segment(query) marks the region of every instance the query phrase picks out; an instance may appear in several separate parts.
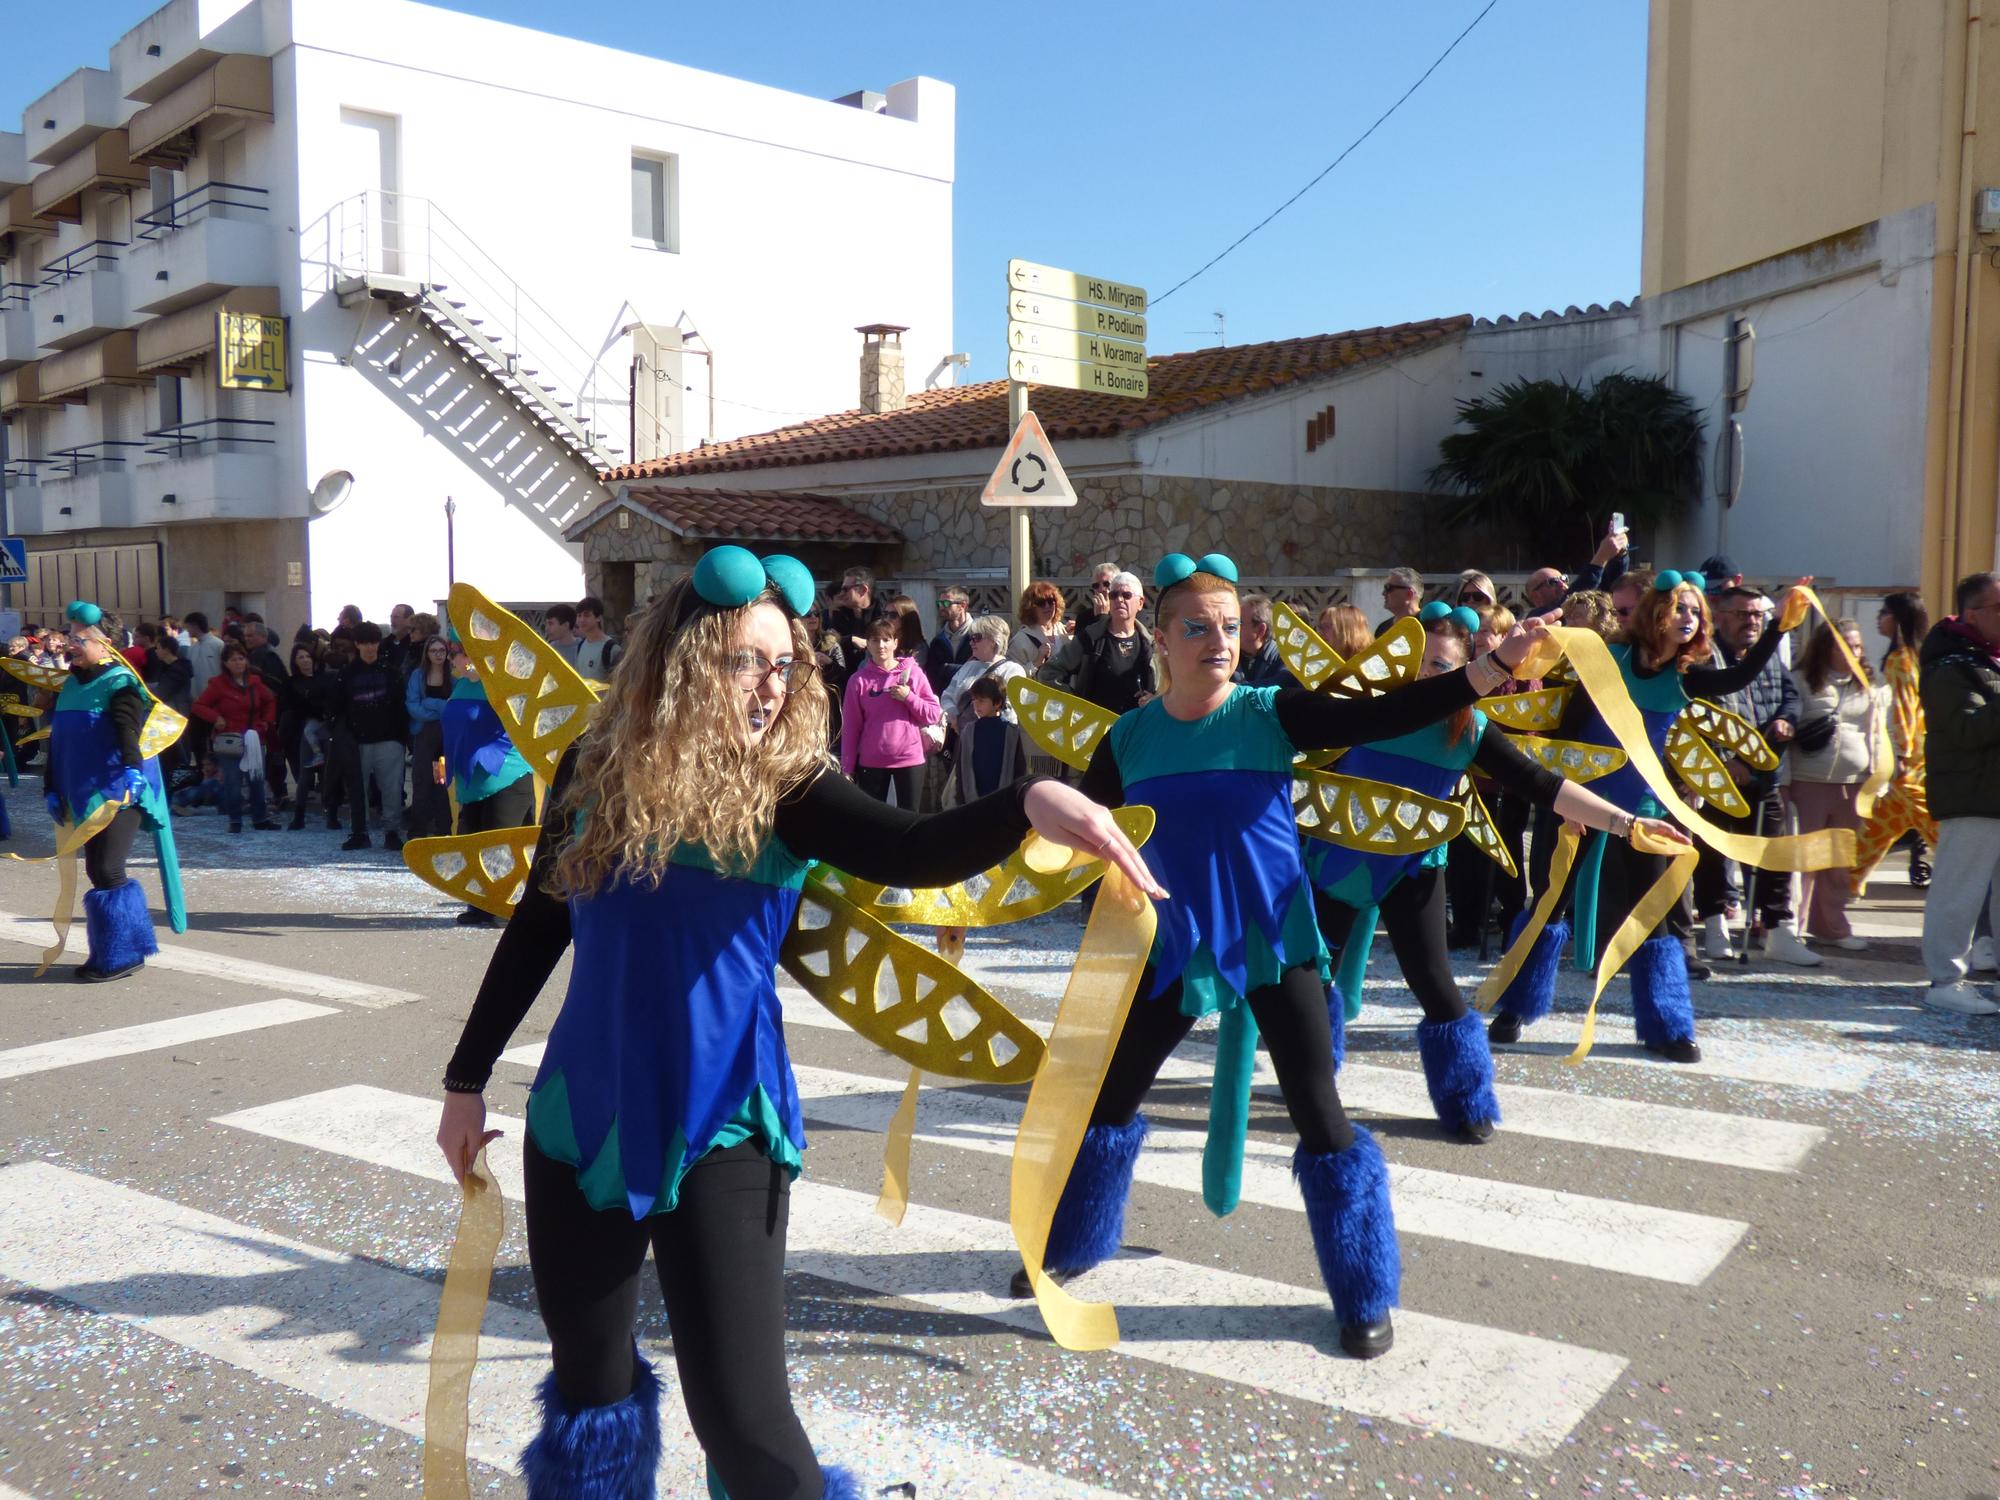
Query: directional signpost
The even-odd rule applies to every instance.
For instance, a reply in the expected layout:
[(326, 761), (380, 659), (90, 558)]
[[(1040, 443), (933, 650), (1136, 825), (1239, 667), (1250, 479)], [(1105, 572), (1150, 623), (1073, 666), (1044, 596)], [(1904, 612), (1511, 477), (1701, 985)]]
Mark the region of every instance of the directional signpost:
[(1075, 495), (1029, 405), (1029, 386), (1040, 385), (1142, 400), (1149, 395), (1145, 345), (1147, 294), (1143, 287), (1016, 259), (1007, 264), (1009, 411), (1013, 437), (981, 499), (986, 505), (1011, 507), (1010, 583), (1015, 598), (1024, 593), (1030, 581), (1031, 545), (1029, 510), (1036, 505), (1075, 504)]

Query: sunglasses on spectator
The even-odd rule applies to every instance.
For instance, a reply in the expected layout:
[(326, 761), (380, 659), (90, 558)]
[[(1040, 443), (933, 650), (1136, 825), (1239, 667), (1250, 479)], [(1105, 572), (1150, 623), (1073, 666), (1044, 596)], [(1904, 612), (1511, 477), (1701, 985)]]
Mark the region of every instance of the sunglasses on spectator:
[(1133, 592), (1129, 590), (1111, 590), (1109, 596), (1113, 600), (1125, 599), (1131, 599), (1135, 596)]
[(1457, 600), (1461, 605), (1471, 601), (1491, 603), (1491, 599), (1481, 591), (1471, 588), (1461, 590)]
[(1109, 580), (1096, 580), (1091, 585), (1091, 591), (1095, 593), (1100, 593), (1108, 591), (1109, 587)]

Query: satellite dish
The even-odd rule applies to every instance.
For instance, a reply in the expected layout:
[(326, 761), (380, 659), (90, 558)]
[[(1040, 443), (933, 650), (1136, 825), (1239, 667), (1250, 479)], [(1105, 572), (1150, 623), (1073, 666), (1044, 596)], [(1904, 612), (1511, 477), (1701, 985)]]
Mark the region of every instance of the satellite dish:
[(333, 470), (324, 475), (313, 488), (310, 498), (312, 509), (319, 514), (326, 514), (338, 508), (349, 497), (355, 480), (350, 472), (342, 470)]

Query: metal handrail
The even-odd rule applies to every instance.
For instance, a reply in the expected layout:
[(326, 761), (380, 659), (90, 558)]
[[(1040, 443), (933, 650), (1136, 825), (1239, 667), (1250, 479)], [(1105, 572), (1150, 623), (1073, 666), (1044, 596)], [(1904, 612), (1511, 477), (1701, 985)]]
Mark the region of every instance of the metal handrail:
[(122, 455), (111, 453), (94, 453), (88, 450), (103, 448), (145, 447), (144, 442), (137, 440), (104, 439), (51, 451), (49, 460), (58, 472), (77, 478), (85, 464), (126, 463)]
[(268, 212), (268, 203), (263, 201), (241, 201), (230, 195), (255, 195), (260, 199), (267, 199), (270, 190), (243, 184), (211, 181), (193, 188), (144, 214), (135, 217), (135, 232), (139, 239), (149, 241), (202, 221), (209, 211), (220, 209), (243, 209)]
[(40, 287), (54, 287), (83, 274), (86, 268), (100, 261), (113, 267), (119, 262), (116, 254), (109, 252), (128, 248), (129, 242), (104, 239), (97, 239), (82, 244), (40, 268), (43, 278)]
[(179, 423), (147, 431), (142, 436), (160, 443), (146, 450), (151, 455), (179, 458), (189, 448), (224, 442), (266, 445), (275, 445), (275, 438), (247, 436), (226, 432), (195, 434), (194, 429), (217, 427), (253, 427), (274, 428), (277, 424), (274, 420), (227, 417), (219, 417)]

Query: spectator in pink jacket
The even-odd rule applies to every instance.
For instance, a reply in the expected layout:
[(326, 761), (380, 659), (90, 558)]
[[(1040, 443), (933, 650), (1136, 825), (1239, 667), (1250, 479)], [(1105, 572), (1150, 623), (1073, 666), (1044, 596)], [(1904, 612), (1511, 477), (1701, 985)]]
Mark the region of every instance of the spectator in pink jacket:
[(866, 633), (866, 659), (850, 677), (844, 693), (841, 728), (842, 768), (864, 792), (887, 803), (891, 786), (896, 790), (895, 806), (916, 810), (921, 768), (928, 750), (924, 730), (940, 721), (941, 711), (933, 689), (915, 657), (898, 658), (899, 624), (892, 616), (872, 622)]

